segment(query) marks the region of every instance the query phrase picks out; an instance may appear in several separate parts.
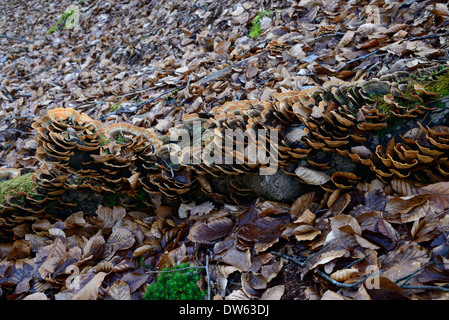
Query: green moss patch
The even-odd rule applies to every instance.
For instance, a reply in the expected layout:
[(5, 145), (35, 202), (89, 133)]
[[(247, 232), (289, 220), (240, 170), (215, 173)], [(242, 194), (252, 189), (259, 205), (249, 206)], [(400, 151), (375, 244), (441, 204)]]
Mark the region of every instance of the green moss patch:
[(146, 288), (148, 289), (142, 298), (146, 300), (205, 300), (205, 292), (199, 289), (197, 283), (200, 279), (200, 277), (194, 269), (190, 268), (188, 263), (183, 263), (173, 268), (164, 269), (155, 282)]
[(437, 76), (435, 80), (428, 81), (428, 82), (424, 84), (424, 88), (427, 90), (440, 93), (440, 96), (445, 96), (449, 95), (449, 71), (448, 73), (446, 69), (445, 71), (442, 75), (438, 76)]
[(22, 175), (18, 177), (13, 179), (0, 182), (0, 205), (3, 205), (5, 202), (5, 197), (8, 195), (15, 195), (19, 192), (23, 192), (27, 193), (32, 194), (34, 189), (36, 188), (36, 184), (31, 180), (33, 173), (27, 173), (29, 174)]
[[(430, 105), (433, 100), (444, 97), (449, 95), (449, 74), (448, 69), (443, 68), (439, 71), (430, 71), (425, 75), (410, 75), (407, 85), (407, 89), (403, 93), (403, 97), (394, 96), (394, 101), (398, 103), (400, 106), (405, 107), (408, 111), (420, 105)], [(383, 94), (373, 94), (370, 98), (376, 102), (376, 108), (382, 113), (386, 113), (390, 115), (390, 110), (394, 107), (386, 102), (385, 102)], [(418, 93), (414, 87), (417, 84), (422, 85), (426, 91), (438, 93), (440, 94), (435, 96), (430, 96), (423, 93)]]

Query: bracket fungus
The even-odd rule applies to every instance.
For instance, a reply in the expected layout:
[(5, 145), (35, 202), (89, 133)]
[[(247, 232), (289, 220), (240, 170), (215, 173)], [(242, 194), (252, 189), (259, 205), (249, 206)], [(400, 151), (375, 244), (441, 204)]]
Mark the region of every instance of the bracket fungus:
[[(330, 81), (319, 87), (276, 93), (271, 100), (253, 100), (229, 101), (218, 107), (213, 108), (211, 114), (185, 114), (178, 126), (170, 128), (168, 135), (170, 142), (147, 129), (124, 123), (103, 127), (102, 123), (70, 108), (55, 108), (32, 125), (36, 129), (37, 155), (43, 167), (34, 174), (33, 180), (38, 186), (35, 193), (40, 196), (29, 203), (42, 206), (45, 199), (64, 203), (61, 196), (68, 190), (90, 189), (96, 192), (120, 192), (133, 197), (138, 189), (150, 195), (160, 195), (170, 200), (188, 201), (201, 193), (216, 200), (238, 202), (252, 194), (256, 185), (264, 179), (257, 171), (268, 166), (259, 155), (276, 159), (277, 168), (289, 176), (297, 177), (299, 182), (305, 186), (300, 193), (308, 193), (312, 185), (325, 190), (350, 189), (370, 177), (377, 177), (383, 181), (399, 178), (412, 179), (421, 184), (441, 181), (449, 177), (449, 124), (447, 119), (437, 119), (426, 116), (440, 108), (433, 101), (442, 96), (435, 89), (439, 80), (446, 73), (420, 77), (428, 82), (417, 83), (406, 74), (399, 72), (378, 78), (356, 83)], [(17, 202), (15, 198), (8, 198), (9, 205), (14, 208)], [(400, 131), (393, 122), (402, 119)], [(226, 188), (218, 187), (221, 181), (226, 181)], [(269, 198), (275, 193), (268, 191), (264, 196)]]

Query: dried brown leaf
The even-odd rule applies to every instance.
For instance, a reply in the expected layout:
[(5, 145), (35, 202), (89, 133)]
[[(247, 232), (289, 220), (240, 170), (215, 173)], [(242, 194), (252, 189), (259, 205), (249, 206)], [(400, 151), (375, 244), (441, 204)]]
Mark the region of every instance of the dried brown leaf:
[(202, 216), (209, 213), (213, 210), (215, 209), (215, 205), (210, 201), (208, 201), (193, 207), (190, 210), (190, 215), (193, 216)]
[(291, 214), (292, 218), (295, 218), (302, 214), (305, 211), (314, 203), (318, 200), (315, 192), (310, 192), (303, 195), (296, 199), (291, 208)]
[(300, 166), (295, 170), (295, 174), (302, 180), (306, 183), (312, 185), (321, 185), (327, 182), (332, 178), (324, 172), (311, 169), (304, 167)]
[[(379, 258), (379, 260), (382, 266), (383, 270), (382, 276), (387, 278), (392, 281), (395, 281), (415, 272), (430, 260), (430, 254), (426, 249), (413, 242), (404, 242), (395, 250), (389, 251), (386, 255)], [(412, 285), (417, 280), (412, 277), (408, 284)]]
[(341, 257), (346, 254), (346, 250), (328, 250), (330, 251), (326, 251), (320, 255), (318, 260), (311, 266), (311, 269), (313, 269), (318, 266), (321, 265), (325, 264), (333, 260)]
[(107, 273), (103, 272), (99, 272), (77, 293), (73, 296), (71, 300), (97, 300), (99, 291), (99, 289)]
[(403, 214), (408, 212), (413, 209), (413, 208), (422, 204), (428, 200), (429, 196), (430, 195), (423, 194), (419, 195), (414, 195), (402, 197), (393, 197), (389, 198), (385, 208), (386, 211), (391, 214)]
[(358, 269), (353, 267), (351, 268), (339, 270), (331, 274), (330, 277), (331, 278), (337, 281), (342, 282), (346, 281), (347, 280), (355, 274), (358, 273)]
[(191, 241), (202, 243), (210, 243), (218, 239), (228, 235), (234, 226), (233, 222), (230, 218), (224, 217), (218, 217), (216, 218), (212, 218), (199, 221), (193, 225), (190, 229), (188, 237)]
[(282, 297), (285, 291), (285, 285), (278, 285), (273, 287), (272, 287), (265, 290), (260, 299), (263, 300), (281, 300)]
[(130, 289), (127, 283), (123, 281), (117, 280), (110, 287), (108, 292), (111, 297), (116, 300), (131, 300), (131, 296)]

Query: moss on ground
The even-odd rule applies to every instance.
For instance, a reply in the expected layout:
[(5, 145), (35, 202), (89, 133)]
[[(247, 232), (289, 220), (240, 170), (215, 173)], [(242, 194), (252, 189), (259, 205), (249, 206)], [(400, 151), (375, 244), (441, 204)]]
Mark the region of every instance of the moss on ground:
[(445, 96), (449, 95), (449, 72), (446, 71), (445, 73), (439, 76), (434, 80), (432, 81), (428, 81), (424, 86), (425, 89), (433, 92), (437, 92), (440, 93), (440, 96)]
[(0, 205), (3, 205), (5, 202), (5, 197), (8, 195), (14, 195), (19, 192), (23, 192), (31, 194), (36, 186), (36, 184), (32, 181), (32, 177), (33, 173), (27, 173), (29, 174), (22, 175), (13, 179), (0, 182)]
[[(443, 69), (436, 72), (431, 72), (426, 76), (409, 75), (411, 76), (408, 80), (406, 92), (403, 92), (403, 97), (394, 96), (394, 101), (408, 110), (412, 109), (419, 105), (423, 105), (430, 104), (436, 98), (444, 97), (449, 95), (449, 73), (448, 69)], [(373, 94), (370, 98), (377, 103), (376, 107), (380, 112), (389, 114), (393, 106), (384, 101), (384, 94)], [(426, 91), (439, 93), (439, 95), (433, 97), (422, 94), (417, 95), (417, 93), (414, 87), (417, 84), (422, 85)]]

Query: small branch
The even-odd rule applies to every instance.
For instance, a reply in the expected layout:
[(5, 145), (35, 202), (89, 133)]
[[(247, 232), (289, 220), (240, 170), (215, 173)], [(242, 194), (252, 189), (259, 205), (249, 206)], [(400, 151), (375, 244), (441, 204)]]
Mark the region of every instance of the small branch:
[(434, 263), (436, 261), (431, 261), (431, 262), (424, 264), (424, 265), (413, 272), (401, 278), (396, 280), (395, 283), (397, 284), (401, 282), (405, 281), (403, 285), (398, 285), (402, 287), (407, 285), (406, 284), (410, 279), (414, 277), (429, 265)]
[(440, 291), (449, 292), (449, 288), (440, 286), (422, 285), (413, 286), (411, 285), (406, 285), (402, 286), (399, 286), (403, 289), (417, 290), (434, 291)]
[(23, 79), (35, 76), (47, 71), (51, 70), (53, 67), (54, 66), (50, 67), (46, 67), (33, 73), (18, 77), (21, 79)]
[(283, 253), (272, 251), (270, 253), (280, 257), (284, 258), (293, 262), (301, 266), (301, 267), (305, 267), (310, 259), (326, 250), (328, 245), (327, 244), (320, 250), (312, 254), (306, 258), (302, 258), (300, 259), (293, 257), (287, 255)]
[[(319, 270), (316, 270), (315, 273), (324, 278), (336, 286), (340, 288), (352, 289), (356, 289), (356, 288), (370, 277), (379, 273), (379, 271), (377, 271), (367, 275), (358, 281), (350, 284), (340, 282), (331, 278), (325, 273)], [(303, 261), (293, 257), (278, 252), (272, 251), (270, 253), (287, 259), (303, 267), (307, 264), (308, 260), (314, 256), (322, 252), (326, 249), (326, 245), (322, 250), (313, 254), (307, 258)], [(361, 261), (367, 257), (367, 256), (355, 260), (344, 268), (347, 268)]]
[(206, 270), (207, 288), (208, 288), (207, 295), (207, 300), (211, 300), (211, 290), (210, 281), (209, 264), (209, 255), (206, 255)]
[(445, 32), (445, 33), (438, 34), (424, 35), (426, 36), (412, 37), (408, 40), (410, 41), (414, 41), (428, 39), (437, 38), (443, 36), (449, 36), (449, 32)]
[[(433, 258), (433, 259), (429, 261), (416, 270), (407, 275), (396, 280), (395, 283), (398, 284), (401, 282), (405, 282), (401, 285), (398, 285), (402, 288), (409, 288), (414, 286), (408, 286), (406, 285), (409, 280), (415, 277), (423, 270), (429, 266), (435, 264), (436, 262), (436, 258)], [(447, 248), (440, 256), (445, 257), (449, 252), (449, 248)], [(447, 241), (447, 237), (445, 233), (446, 239), (446, 243)]]
[(379, 273), (379, 271), (377, 271), (367, 275), (358, 281), (353, 283), (348, 284), (346, 283), (342, 283), (331, 278), (325, 273), (320, 270), (316, 270), (316, 274), (324, 278), (336, 286), (340, 288), (351, 289), (355, 289), (361, 284), (367, 280), (370, 277)]
[(12, 128), (7, 128), (9, 129), (5, 129), (3, 132), (7, 133), (11, 132), (15, 132), (26, 135), (33, 135), (36, 133), (30, 132), (26, 132), (18, 129)]
[(279, 257), (284, 258), (293, 262), (296, 264), (300, 265), (301, 267), (305, 267), (307, 260), (305, 261), (301, 261), (301, 260), (294, 257), (289, 256), (285, 254), (279, 252), (271, 251), (270, 253)]
[(367, 252), (369, 253), (367, 255), (356, 260), (350, 263), (343, 268), (345, 269), (349, 268), (361, 261), (367, 258), (371, 253)]
[(315, 42), (319, 40), (328, 40), (329, 38), (341, 36), (341, 37), (345, 35), (347, 33), (341, 32), (334, 32), (336, 33), (324, 34), (313, 39), (313, 42)]
[(342, 70), (349, 65), (353, 63), (367, 58), (379, 52), (381, 50), (379, 49), (376, 50), (368, 54), (351, 60), (346, 62), (342, 67), (338, 68), (335, 72), (336, 73)]
[(9, 36), (1, 34), (0, 33), (0, 38), (4, 38), (12, 40), (20, 41), (21, 42), (34, 43), (34, 41), (29, 40), (22, 38), (15, 37), (13, 36)]
[(23, 116), (17, 116), (5, 117), (7, 118), (0, 119), (0, 122), (9, 121), (9, 120), (22, 119), (31, 119), (35, 117), (34, 115), (27, 115)]
[(242, 66), (246, 64), (249, 60), (257, 58), (268, 51), (264, 50), (249, 57), (242, 60), (236, 62), (224, 68), (204, 77), (195, 82), (195, 84), (203, 84), (221, 77), (227, 74), (232, 72), (232, 68), (237, 68)]

